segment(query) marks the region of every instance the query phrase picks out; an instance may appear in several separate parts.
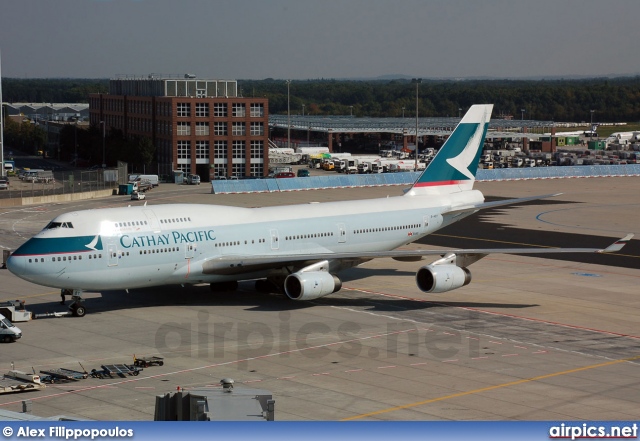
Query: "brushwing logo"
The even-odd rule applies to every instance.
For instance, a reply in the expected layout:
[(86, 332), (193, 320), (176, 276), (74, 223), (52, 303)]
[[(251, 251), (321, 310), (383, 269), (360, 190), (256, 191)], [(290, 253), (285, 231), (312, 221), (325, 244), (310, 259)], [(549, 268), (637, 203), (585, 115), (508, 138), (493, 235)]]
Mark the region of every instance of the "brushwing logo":
[(478, 124), (472, 137), (468, 141), (465, 147), (459, 155), (455, 157), (446, 159), (449, 164), (462, 174), (471, 180), (475, 179), (474, 175), (469, 171), (469, 167), (474, 160), (475, 159), (479, 144), (482, 141), (484, 129), (484, 121)]
[(99, 235), (96, 235), (92, 241), (88, 244), (87, 244), (84, 246), (92, 250), (97, 251), (96, 245), (98, 244), (99, 239)]

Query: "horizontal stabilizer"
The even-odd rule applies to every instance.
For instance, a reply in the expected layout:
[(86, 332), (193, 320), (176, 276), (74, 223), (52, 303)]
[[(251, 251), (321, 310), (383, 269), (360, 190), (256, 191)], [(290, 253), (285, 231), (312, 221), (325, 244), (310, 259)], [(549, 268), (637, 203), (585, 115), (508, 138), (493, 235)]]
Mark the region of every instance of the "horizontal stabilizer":
[(634, 234), (629, 233), (631, 234), (628, 234), (623, 238), (615, 242), (615, 243), (604, 249), (598, 252), (605, 253), (619, 252), (631, 239), (634, 235)]

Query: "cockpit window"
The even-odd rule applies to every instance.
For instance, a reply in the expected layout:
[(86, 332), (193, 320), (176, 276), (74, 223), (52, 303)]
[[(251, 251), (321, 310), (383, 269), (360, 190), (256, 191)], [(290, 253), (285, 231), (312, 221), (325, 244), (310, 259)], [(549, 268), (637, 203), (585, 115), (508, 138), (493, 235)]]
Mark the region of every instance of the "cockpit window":
[(70, 222), (50, 222), (45, 228), (45, 230), (61, 228), (74, 228), (72, 223)]

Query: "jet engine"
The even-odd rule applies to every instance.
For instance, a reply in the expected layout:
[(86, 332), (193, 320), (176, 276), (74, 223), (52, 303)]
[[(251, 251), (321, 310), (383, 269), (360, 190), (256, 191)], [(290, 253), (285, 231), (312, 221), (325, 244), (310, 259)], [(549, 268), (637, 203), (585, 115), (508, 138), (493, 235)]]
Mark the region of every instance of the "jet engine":
[(471, 272), (466, 268), (462, 268), (455, 265), (435, 265), (431, 264), (423, 267), (418, 270), (416, 274), (416, 283), (420, 290), (429, 293), (442, 293), (456, 289), (469, 284), (471, 280)]
[(290, 299), (303, 301), (316, 299), (338, 291), (342, 288), (342, 283), (340, 279), (330, 273), (322, 271), (309, 271), (307, 272), (298, 272), (291, 274), (285, 279), (284, 286), (285, 293)]

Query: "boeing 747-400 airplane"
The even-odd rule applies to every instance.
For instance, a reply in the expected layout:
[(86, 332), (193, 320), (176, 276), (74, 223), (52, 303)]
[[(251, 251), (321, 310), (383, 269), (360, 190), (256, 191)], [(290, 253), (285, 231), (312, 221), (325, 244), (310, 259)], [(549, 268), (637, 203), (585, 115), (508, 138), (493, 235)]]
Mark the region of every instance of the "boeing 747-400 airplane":
[(336, 273), (375, 258), (389, 257), (406, 261), (419, 261), (425, 256), (442, 256), (437, 260), (418, 269), (416, 276), (417, 287), (427, 293), (442, 293), (467, 285), (472, 278), (467, 266), (491, 253), (617, 252), (632, 235), (626, 237), (605, 249), (476, 249), (403, 251), (396, 248), (419, 239), (484, 208), (506, 205), (541, 198), (533, 197), (486, 203), (481, 192), (472, 188), (493, 105), (473, 105), (424, 172), (404, 195), (376, 200), (347, 201), (260, 208), (244, 208), (210, 205), (175, 204), (98, 209), (66, 213), (55, 218), (39, 233), (16, 250), (8, 260), (7, 266), (12, 273), (34, 283), (60, 289), (74, 300), (70, 307), (75, 316), (84, 316), (86, 311), (82, 298), (82, 291), (126, 289), (172, 284), (176, 285), (210, 283), (212, 289), (234, 290), (240, 280), (256, 280), (257, 290), (281, 290), (294, 301), (310, 300), (331, 294), (341, 289), (341, 282)]

